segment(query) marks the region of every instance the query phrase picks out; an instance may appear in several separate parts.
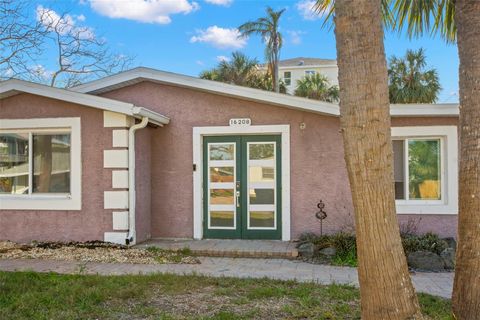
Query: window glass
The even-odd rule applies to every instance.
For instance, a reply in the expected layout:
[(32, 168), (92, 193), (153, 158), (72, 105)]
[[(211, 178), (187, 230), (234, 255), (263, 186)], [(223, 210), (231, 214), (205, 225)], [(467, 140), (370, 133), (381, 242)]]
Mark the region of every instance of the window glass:
[(234, 153), (235, 151), (234, 144), (211, 144), (209, 145), (210, 151), (210, 160), (233, 160), (234, 158)]
[(404, 158), (405, 160), (404, 151), (404, 140), (394, 140), (393, 143), (394, 168), (395, 195), (395, 199), (405, 199), (405, 171)]
[(210, 170), (210, 181), (213, 182), (233, 182), (234, 180), (234, 167), (211, 167)]
[(234, 190), (232, 189), (211, 189), (210, 192), (210, 204), (214, 205), (215, 204), (224, 204), (228, 205), (230, 204), (234, 204)]
[(285, 85), (289, 86), (290, 84), (291, 86), (291, 72), (284, 72), (284, 77)]
[(249, 200), (250, 204), (274, 204), (275, 202), (274, 189), (265, 189), (253, 188), (249, 190)]
[(408, 156), (409, 162), (408, 166), (409, 170), (409, 198), (412, 199), (435, 200), (441, 199), (441, 182), (440, 147), (440, 139), (432, 139), (430, 140), (408, 140)]
[(33, 134), (33, 192), (38, 193), (69, 193), (70, 191), (70, 139), (70, 134)]
[(251, 143), (253, 144), (249, 144), (249, 159), (252, 160), (265, 160), (274, 159), (274, 152), (275, 152), (273, 143), (269, 143), (255, 144)]
[(235, 215), (233, 211), (210, 211), (210, 226), (213, 227), (234, 227), (234, 221)]
[(29, 152), (28, 148), (29, 142), (29, 133), (8, 133), (4, 134), (0, 134), (0, 194), (23, 194), (28, 193), (29, 177)]
[(275, 227), (275, 224), (274, 211), (250, 211), (250, 227), (255, 228), (271, 228)]
[(305, 75), (308, 76), (316, 75), (314, 74), (317, 73), (313, 70), (307, 70), (306, 72), (305, 70)]
[(272, 167), (250, 166), (249, 169), (249, 182), (264, 182), (273, 181), (275, 177), (275, 169)]

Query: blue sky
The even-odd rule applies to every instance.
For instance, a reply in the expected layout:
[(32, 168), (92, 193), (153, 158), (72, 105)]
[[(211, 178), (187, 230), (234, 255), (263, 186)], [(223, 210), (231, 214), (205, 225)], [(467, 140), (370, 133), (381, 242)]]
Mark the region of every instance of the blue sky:
[[(260, 38), (254, 37), (244, 40), (238, 40), (235, 36), (235, 28), (244, 22), (255, 19), (263, 15), (267, 5), (277, 9), (286, 8), (280, 27), (285, 39), (284, 46), (281, 53), (281, 58), (290, 58), (298, 56), (329, 58), (336, 58), (335, 40), (333, 31), (322, 27), (323, 20), (313, 16), (309, 10), (311, 0), (258, 1), (253, 0), (162, 0), (145, 2), (141, 0), (69, 0), (65, 1), (39, 1), (32, 10), (39, 5), (60, 13), (68, 11), (78, 25), (91, 27), (96, 35), (104, 37), (114, 51), (135, 56), (135, 64), (185, 74), (196, 76), (203, 70), (214, 66), (222, 56), (229, 56), (232, 51), (239, 50), (262, 61), (264, 48)], [(425, 37), (411, 40), (404, 34), (386, 32), (385, 39), (386, 57), (403, 55), (407, 49), (425, 48), (429, 66), (438, 70), (443, 90), (440, 95), (439, 102), (458, 102), (458, 58), (456, 45), (447, 44), (439, 37)], [(48, 57), (42, 63), (48, 68)]]

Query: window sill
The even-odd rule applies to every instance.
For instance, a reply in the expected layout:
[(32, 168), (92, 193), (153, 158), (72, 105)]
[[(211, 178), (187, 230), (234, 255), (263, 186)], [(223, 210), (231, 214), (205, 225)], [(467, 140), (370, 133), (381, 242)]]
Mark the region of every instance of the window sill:
[(33, 195), (29, 196), (21, 195), (15, 196), (9, 195), (0, 197), (0, 211), (5, 210), (81, 210), (81, 200), (74, 198), (70, 195)]
[(457, 204), (448, 204), (435, 202), (429, 203), (415, 203), (411, 201), (407, 202), (403, 201), (396, 201), (396, 208), (397, 214), (436, 214), (440, 215), (445, 214), (451, 214), (458, 215), (458, 208)]

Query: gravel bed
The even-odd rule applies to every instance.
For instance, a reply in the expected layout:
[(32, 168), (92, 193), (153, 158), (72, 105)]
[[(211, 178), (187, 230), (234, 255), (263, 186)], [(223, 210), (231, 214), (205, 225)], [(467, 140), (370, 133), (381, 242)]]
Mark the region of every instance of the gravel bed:
[(28, 245), (15, 243), (8, 241), (0, 241), (0, 259), (38, 259), (88, 262), (115, 263), (152, 264), (166, 264), (170, 263), (185, 264), (196, 264), (200, 263), (198, 259), (194, 257), (180, 252), (158, 249), (146, 249), (132, 248), (104, 242), (73, 242), (67, 243), (51, 242), (33, 243)]

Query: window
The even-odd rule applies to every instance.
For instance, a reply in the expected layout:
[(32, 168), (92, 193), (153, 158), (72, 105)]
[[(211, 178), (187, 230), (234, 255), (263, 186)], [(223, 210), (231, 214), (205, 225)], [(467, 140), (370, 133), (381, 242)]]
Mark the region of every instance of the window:
[(312, 70), (306, 70), (305, 72), (305, 76), (312, 76), (316, 74), (316, 71)]
[(413, 138), (412, 139), (396, 140), (393, 141), (394, 149), (394, 160), (395, 194), (396, 199), (403, 200), (442, 200), (442, 194), (441, 159), (442, 161), (441, 149), (442, 139), (438, 138), (423, 139)]
[(37, 209), (80, 210), (80, 120), (76, 118), (57, 118), (55, 119), (6, 120), (1, 120), (0, 137), (0, 199), (2, 209)]
[(284, 81), (286, 86), (290, 86), (291, 84), (291, 72), (284, 72)]
[(398, 213), (457, 213), (458, 202), (457, 197), (457, 178), (458, 174), (457, 143), (457, 136), (456, 127), (433, 127), (410, 127), (392, 128), (393, 143), (395, 195)]

